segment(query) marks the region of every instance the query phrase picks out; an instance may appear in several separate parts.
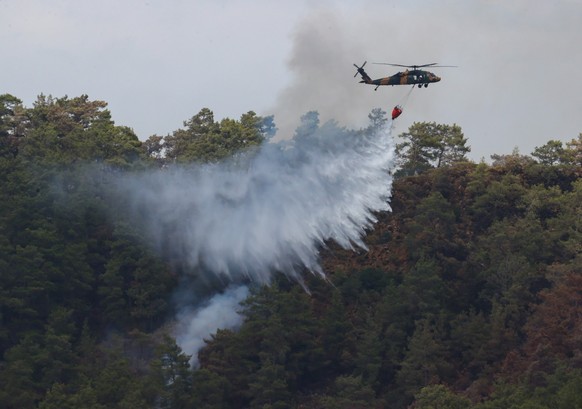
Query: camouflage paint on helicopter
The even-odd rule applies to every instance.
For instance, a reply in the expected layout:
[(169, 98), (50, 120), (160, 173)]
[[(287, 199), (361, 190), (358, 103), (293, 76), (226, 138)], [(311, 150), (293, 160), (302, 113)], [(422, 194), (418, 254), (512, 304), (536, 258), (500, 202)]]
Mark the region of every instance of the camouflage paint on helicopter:
[(407, 69), (403, 72), (399, 72), (391, 76), (372, 80), (363, 68), (366, 63), (365, 61), (360, 68), (355, 64), (353, 65), (357, 68), (357, 72), (354, 77), (358, 74), (360, 74), (362, 78), (361, 83), (376, 85), (375, 91), (380, 85), (413, 85), (418, 84), (419, 89), (421, 86), (427, 87), (429, 83), (439, 82), (442, 79), (431, 72), (419, 69), (420, 68), (431, 66), (442, 67), (454, 67), (452, 66), (439, 66), (435, 63), (429, 64), (408, 66), (396, 64), (376, 63), (374, 64), (380, 64), (411, 68), (412, 70)]

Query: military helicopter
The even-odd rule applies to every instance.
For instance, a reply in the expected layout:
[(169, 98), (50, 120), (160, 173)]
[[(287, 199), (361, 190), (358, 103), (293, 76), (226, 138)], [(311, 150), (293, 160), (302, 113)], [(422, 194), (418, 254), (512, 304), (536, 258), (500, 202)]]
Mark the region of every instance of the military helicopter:
[(385, 63), (372, 63), (375, 64), (387, 65), (408, 68), (403, 72), (399, 72), (391, 76), (372, 80), (364, 70), (367, 60), (360, 67), (355, 64), (353, 65), (358, 69), (354, 77), (360, 74), (362, 78), (361, 83), (376, 85), (375, 90), (377, 90), (380, 85), (413, 85), (418, 84), (418, 88), (427, 87), (429, 83), (438, 82), (442, 79), (429, 71), (422, 70), (419, 68), (430, 67), (457, 67), (455, 66), (451, 66), (437, 65), (437, 63), (433, 63), (421, 65), (405, 65)]

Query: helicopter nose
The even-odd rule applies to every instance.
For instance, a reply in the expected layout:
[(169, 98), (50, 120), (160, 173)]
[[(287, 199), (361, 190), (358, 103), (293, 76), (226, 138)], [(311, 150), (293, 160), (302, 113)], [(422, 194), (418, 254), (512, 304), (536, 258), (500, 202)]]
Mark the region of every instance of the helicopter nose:
[(434, 76), (434, 81), (436, 82), (438, 82), (442, 79), (440, 77), (436, 76)]

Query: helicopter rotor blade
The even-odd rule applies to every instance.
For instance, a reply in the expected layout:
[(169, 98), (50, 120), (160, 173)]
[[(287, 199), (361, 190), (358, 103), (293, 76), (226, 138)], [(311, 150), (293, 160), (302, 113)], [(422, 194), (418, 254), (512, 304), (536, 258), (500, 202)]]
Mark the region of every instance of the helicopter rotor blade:
[(458, 66), (438, 65), (438, 63), (434, 63), (419, 65), (406, 65), (387, 63), (375, 62), (372, 64), (387, 65), (415, 69), (427, 67), (456, 67)]
[(383, 63), (375, 62), (373, 64), (382, 65), (386, 65), (402, 67), (408, 68), (413, 66), (397, 64), (387, 63)]
[(407, 65), (388, 63), (373, 63), (375, 64), (386, 65), (402, 67), (407, 68), (411, 68), (415, 69), (424, 67), (433, 66), (434, 66), (438, 63), (434, 63), (419, 65)]

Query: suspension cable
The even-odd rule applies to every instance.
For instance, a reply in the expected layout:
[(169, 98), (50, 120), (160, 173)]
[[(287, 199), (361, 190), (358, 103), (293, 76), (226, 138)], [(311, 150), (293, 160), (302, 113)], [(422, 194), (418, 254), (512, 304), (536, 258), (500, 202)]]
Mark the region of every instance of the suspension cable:
[(412, 86), (408, 92), (402, 99), (400, 103), (397, 105), (399, 105), (403, 108), (405, 107), (406, 103), (407, 103), (410, 96), (415, 87), (415, 85), (412, 85)]

